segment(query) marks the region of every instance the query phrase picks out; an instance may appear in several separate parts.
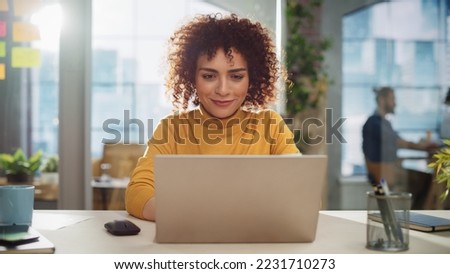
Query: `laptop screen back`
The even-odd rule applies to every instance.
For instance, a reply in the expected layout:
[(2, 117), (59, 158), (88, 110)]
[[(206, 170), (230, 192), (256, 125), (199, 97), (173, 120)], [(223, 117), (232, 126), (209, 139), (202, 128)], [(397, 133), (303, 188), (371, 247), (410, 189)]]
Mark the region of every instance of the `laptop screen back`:
[(326, 156), (279, 155), (275, 156), (197, 155), (163, 155), (155, 157), (156, 242), (178, 242), (182, 243), (209, 242), (309, 242), (314, 241), (326, 174)]

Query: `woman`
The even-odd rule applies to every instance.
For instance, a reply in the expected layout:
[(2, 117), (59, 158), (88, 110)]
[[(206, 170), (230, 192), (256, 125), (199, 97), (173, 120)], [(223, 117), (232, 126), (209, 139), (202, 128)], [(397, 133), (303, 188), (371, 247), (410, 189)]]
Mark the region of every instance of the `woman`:
[[(205, 15), (199, 16), (176, 31), (170, 39), (168, 60), (169, 68), (166, 86), (172, 97), (175, 112), (162, 120), (156, 129), (144, 155), (138, 162), (126, 191), (126, 208), (129, 213), (139, 218), (154, 220), (155, 209), (153, 159), (156, 154), (280, 154), (299, 153), (293, 139), (293, 135), (284, 122), (279, 114), (267, 109), (269, 103), (276, 99), (275, 85), (279, 78), (280, 71), (273, 43), (267, 30), (259, 24), (233, 15), (223, 17), (219, 15)], [(192, 106), (196, 108), (188, 110)]]

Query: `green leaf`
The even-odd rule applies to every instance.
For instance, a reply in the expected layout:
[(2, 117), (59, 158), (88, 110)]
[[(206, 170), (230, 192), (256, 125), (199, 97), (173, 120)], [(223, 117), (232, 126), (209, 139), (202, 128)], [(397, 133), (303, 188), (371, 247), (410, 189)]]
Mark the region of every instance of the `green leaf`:
[(24, 173), (32, 175), (38, 170), (41, 164), (41, 160), (43, 153), (41, 150), (38, 151), (33, 155), (29, 158), (27, 158), (22, 149), (18, 148), (13, 154), (0, 154), (0, 167), (8, 174), (15, 174)]
[(442, 163), (437, 163), (436, 166), (436, 174), (439, 174), (441, 170), (442, 166)]
[(13, 156), (14, 160), (17, 161), (26, 161), (26, 157), (27, 158), (24, 153), (22, 149), (18, 148), (20, 149), (17, 149)]
[(440, 196), (440, 200), (442, 201), (446, 200), (447, 197), (449, 193), (449, 189), (446, 189)]
[(29, 158), (29, 162), (36, 162), (41, 160), (43, 153), (41, 150), (38, 150), (36, 153)]

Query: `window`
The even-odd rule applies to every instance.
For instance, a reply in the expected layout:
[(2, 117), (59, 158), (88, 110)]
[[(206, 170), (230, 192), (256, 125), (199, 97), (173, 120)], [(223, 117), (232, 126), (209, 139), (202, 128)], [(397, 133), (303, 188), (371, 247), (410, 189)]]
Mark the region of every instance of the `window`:
[(39, 68), (32, 71), (31, 82), (32, 99), (30, 103), (32, 102), (32, 141), (34, 150), (41, 149), (49, 156), (58, 154), (58, 127), (59, 71), (59, 37), (62, 21), (61, 7), (59, 6), (58, 1), (46, 1), (45, 5), (31, 16), (30, 20), (33, 24), (37, 25), (40, 31), (40, 39), (32, 43), (32, 47), (40, 49), (41, 55), (41, 64)]
[(156, 2), (144, 0), (94, 0), (93, 4), (92, 37), (92, 112), (91, 154), (94, 158), (101, 155), (104, 143), (138, 143), (145, 144), (159, 120), (171, 112), (172, 106), (165, 96), (164, 81), (164, 67), (165, 45), (171, 34), (188, 17), (198, 13), (214, 13), (218, 12), (227, 13), (222, 8), (197, 0), (179, 1), (173, 0)]
[(46, 157), (58, 154), (58, 131), (59, 55), (59, 35), (61, 24), (61, 11), (58, 0), (43, 0), (41, 1), (31, 1), (21, 5), (12, 1), (5, 1), (0, 12), (0, 65), (3, 69), (0, 75), (0, 109), (2, 109), (0, 124), (2, 131), (2, 136), (0, 144), (0, 151), (10, 153), (21, 147), (28, 156), (41, 149)]
[(448, 36), (446, 32), (448, 26), (447, 1), (441, 0), (395, 0), (381, 3), (364, 8), (348, 15), (343, 18), (343, 84), (342, 113), (347, 119), (343, 126), (343, 134), (347, 140), (347, 144), (342, 144), (342, 164), (341, 171), (344, 176), (365, 174), (365, 168), (361, 145), (362, 141), (362, 127), (368, 116), (372, 114), (376, 107), (373, 88), (386, 85), (393, 86), (398, 102), (392, 122), (395, 130), (407, 140), (418, 141), (425, 136), (426, 130), (431, 130), (436, 139), (440, 115), (440, 107), (447, 89), (449, 78), (445, 69), (449, 60), (444, 58), (448, 52)]

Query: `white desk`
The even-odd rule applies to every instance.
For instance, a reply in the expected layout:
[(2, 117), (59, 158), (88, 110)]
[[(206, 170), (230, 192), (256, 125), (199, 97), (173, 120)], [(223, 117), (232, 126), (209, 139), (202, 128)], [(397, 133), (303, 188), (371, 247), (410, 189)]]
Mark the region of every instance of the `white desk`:
[[(164, 254), (175, 253), (184, 254), (201, 253), (205, 254), (224, 253), (259, 254), (265, 253), (276, 254), (284, 253), (289, 254), (297, 253), (314, 254), (326, 253), (337, 254), (382, 253), (365, 249), (366, 235), (366, 211), (322, 211), (320, 215), (316, 239), (313, 243), (263, 244), (159, 244), (154, 242), (155, 228), (155, 223), (137, 219), (131, 216), (124, 211), (76, 211), (54, 210), (35, 210), (35, 221), (50, 216), (55, 217), (62, 214), (58, 217), (83, 216), (91, 218), (56, 230), (36, 229), (56, 246), (56, 253), (82, 254), (93, 253), (120, 253), (124, 254), (155, 253)], [(400, 253), (443, 253), (450, 254), (450, 231), (433, 233), (426, 233), (410, 230), (410, 250)], [(104, 223), (121, 218), (129, 219), (141, 228), (141, 232), (134, 236), (113, 236), (107, 233), (104, 227)], [(423, 211), (432, 215), (450, 218), (450, 211)]]

